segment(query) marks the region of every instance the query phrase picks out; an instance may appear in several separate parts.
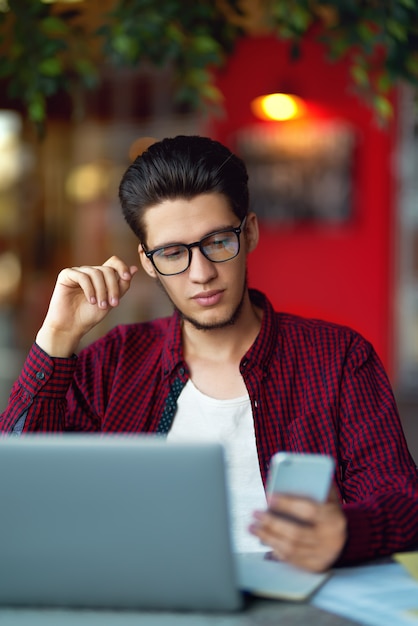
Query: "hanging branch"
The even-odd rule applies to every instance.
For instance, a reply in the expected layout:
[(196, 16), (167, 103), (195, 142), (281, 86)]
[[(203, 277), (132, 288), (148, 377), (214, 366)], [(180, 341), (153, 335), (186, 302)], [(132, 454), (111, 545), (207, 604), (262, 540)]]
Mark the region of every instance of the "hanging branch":
[(292, 40), (294, 52), (305, 36), (314, 34), (323, 44), (331, 60), (337, 62), (348, 55), (353, 87), (369, 102), (380, 118), (385, 119), (391, 115), (390, 90), (401, 80), (418, 87), (418, 3), (414, 0), (331, 0), (324, 2), (303, 0), (106, 0), (92, 18), (91, 7), (86, 1), (67, 5), (62, 2), (48, 4), (37, 0), (0, 0), (0, 79), (7, 88), (9, 97), (23, 104), (30, 120), (42, 128), (46, 121), (48, 99), (56, 93), (66, 92), (73, 96), (98, 84), (102, 67), (107, 64), (135, 67), (146, 60), (157, 66), (171, 65), (175, 74), (175, 94), (179, 100), (186, 101), (196, 109), (203, 106), (220, 106), (222, 97), (214, 84), (212, 68), (223, 66), (239, 38), (261, 32), (274, 34), (281, 40)]

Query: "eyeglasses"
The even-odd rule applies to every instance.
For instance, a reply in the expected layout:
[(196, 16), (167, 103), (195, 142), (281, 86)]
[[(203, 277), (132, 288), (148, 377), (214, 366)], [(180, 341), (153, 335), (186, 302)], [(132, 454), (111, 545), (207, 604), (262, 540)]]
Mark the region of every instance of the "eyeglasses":
[(154, 267), (159, 274), (166, 276), (176, 275), (182, 273), (188, 269), (190, 265), (192, 257), (192, 248), (198, 247), (201, 253), (210, 261), (216, 263), (220, 263), (228, 261), (234, 258), (239, 254), (240, 248), (240, 235), (245, 226), (246, 216), (238, 227), (225, 229), (213, 232), (207, 235), (199, 241), (189, 244), (180, 243), (154, 249), (148, 252), (142, 243), (142, 247), (147, 258), (150, 259)]

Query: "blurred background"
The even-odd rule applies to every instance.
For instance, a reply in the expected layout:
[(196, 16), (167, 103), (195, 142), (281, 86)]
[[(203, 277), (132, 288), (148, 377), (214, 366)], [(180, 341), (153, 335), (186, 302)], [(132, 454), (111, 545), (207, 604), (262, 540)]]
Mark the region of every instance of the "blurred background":
[[(10, 389), (45, 314), (56, 276), (62, 267), (84, 264), (99, 264), (115, 253), (130, 263), (137, 263), (137, 242), (122, 218), (117, 195), (120, 178), (134, 157), (155, 140), (180, 134), (205, 134), (222, 141), (243, 158), (249, 170), (252, 209), (260, 216), (261, 243), (249, 260), (249, 284), (266, 292), (277, 309), (339, 322), (355, 328), (373, 343), (391, 379), (412, 454), (418, 461), (418, 8), (414, 0), (399, 0), (386, 7), (339, 1), (321, 2), (250, 0), (180, 1), (118, 0), (55, 2), (0, 0), (0, 411), (5, 407)], [(85, 341), (90, 341), (118, 322), (139, 321), (170, 313), (170, 307), (161, 292), (141, 270), (128, 296)], [(260, 100), (275, 93), (276, 100)]]

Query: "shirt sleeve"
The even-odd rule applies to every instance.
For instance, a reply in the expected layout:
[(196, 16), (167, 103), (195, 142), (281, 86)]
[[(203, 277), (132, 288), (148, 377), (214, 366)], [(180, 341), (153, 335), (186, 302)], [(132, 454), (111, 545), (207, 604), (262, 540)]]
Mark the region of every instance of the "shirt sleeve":
[(381, 362), (370, 344), (359, 337), (354, 341), (348, 356), (341, 384), (340, 411), (340, 455), (341, 489), (348, 526), (348, 538), (339, 562), (344, 564), (390, 554), (418, 543), (418, 487), (416, 466), (409, 452), (390, 384)]
[(23, 366), (22, 372), (12, 388), (8, 404), (0, 419), (0, 432), (6, 433), (21, 432), (33, 432), (40, 431), (57, 432), (65, 429), (66, 402), (66, 394), (72, 381), (78, 357), (64, 358), (52, 358), (48, 355), (35, 343), (32, 347)]

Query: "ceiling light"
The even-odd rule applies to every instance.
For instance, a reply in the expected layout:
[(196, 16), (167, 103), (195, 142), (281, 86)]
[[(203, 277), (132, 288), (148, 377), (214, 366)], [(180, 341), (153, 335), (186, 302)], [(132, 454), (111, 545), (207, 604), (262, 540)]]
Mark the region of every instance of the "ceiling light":
[(254, 114), (259, 118), (264, 120), (283, 121), (299, 118), (306, 112), (306, 107), (304, 101), (295, 95), (283, 93), (273, 93), (266, 95), (260, 96), (253, 100), (251, 104), (251, 108)]

